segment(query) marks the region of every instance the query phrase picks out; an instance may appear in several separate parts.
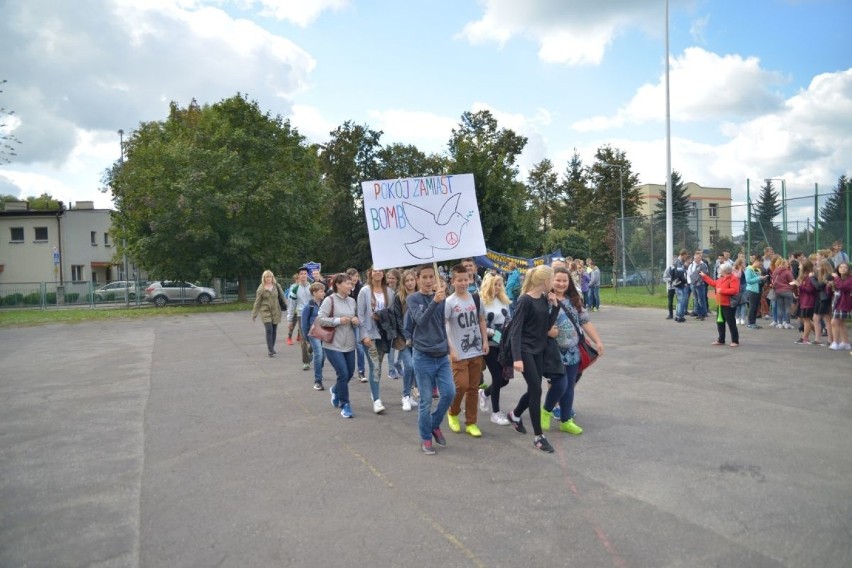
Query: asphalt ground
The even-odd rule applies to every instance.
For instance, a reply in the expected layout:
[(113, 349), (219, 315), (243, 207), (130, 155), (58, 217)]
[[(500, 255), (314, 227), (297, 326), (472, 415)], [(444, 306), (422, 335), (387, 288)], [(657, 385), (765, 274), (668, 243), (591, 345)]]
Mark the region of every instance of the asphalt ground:
[[(852, 566), (852, 356), (824, 348), (794, 345), (795, 331), (741, 329), (741, 348), (713, 347), (714, 322), (666, 322), (658, 309), (605, 308), (592, 316), (606, 344), (606, 354), (578, 384), (575, 406), (583, 436), (550, 432), (555, 455), (534, 449), (528, 415), (526, 436), (491, 423), (485, 413), (478, 421), (485, 435), (478, 439), (444, 430), (450, 444), (431, 457), (420, 453), (415, 413), (400, 408), (401, 381), (382, 379), (385, 415), (372, 414), (368, 384), (351, 383), (354, 420), (343, 420), (330, 404), (328, 391), (314, 392), (310, 373), (301, 370), (299, 349), (280, 340), (276, 359), (266, 355), (262, 326), (245, 312), (201, 314), (144, 320), (0, 329), (0, 567), (126, 566), (131, 567), (401, 566), (770, 567), (844, 567)], [(504, 410), (509, 410), (523, 391), (523, 380), (513, 380), (503, 393)]]

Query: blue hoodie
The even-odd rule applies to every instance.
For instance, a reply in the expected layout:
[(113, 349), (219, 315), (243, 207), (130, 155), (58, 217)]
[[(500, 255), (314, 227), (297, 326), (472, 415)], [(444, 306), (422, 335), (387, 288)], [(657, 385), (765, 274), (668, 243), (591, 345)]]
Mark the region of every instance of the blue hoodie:
[(415, 326), (412, 335), (412, 348), (434, 357), (448, 356), (449, 351), (444, 316), (444, 301), (438, 302), (433, 301), (434, 294), (427, 295), (417, 292), (407, 297), (407, 316)]

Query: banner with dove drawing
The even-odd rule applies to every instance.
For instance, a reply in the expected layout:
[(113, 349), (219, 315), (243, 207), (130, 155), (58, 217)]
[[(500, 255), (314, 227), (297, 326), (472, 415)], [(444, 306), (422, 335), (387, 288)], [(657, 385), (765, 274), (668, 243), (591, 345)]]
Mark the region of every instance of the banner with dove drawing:
[(486, 250), (472, 174), (459, 174), (370, 181), (362, 183), (364, 206), (374, 266), (378, 268), (400, 267), (484, 255)]

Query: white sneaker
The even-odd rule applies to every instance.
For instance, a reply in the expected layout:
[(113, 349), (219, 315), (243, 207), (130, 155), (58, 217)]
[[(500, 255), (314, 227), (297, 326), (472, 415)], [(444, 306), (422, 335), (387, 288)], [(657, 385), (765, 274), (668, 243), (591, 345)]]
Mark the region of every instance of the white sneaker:
[(491, 418), (491, 422), (503, 426), (508, 425), (511, 423), (505, 413), (499, 411), (492, 413)]
[(488, 405), (488, 398), (485, 394), (485, 389), (478, 389), (479, 405), (479, 409), (483, 412), (487, 411)]
[(843, 342), (844, 343), (840, 343), (840, 349), (843, 350), (852, 350), (852, 344)]
[(777, 327), (777, 322), (773, 321), (769, 324), (769, 327)]
[(376, 399), (373, 404), (373, 408), (375, 413), (378, 414), (382, 413), (385, 409), (380, 399)]
[(402, 398), (402, 410), (407, 412), (412, 410), (411, 400), (411, 396), (405, 396), (403, 397)]
[(835, 342), (833, 342), (829, 345), (829, 349), (834, 350), (838, 350), (842, 349), (839, 343)]

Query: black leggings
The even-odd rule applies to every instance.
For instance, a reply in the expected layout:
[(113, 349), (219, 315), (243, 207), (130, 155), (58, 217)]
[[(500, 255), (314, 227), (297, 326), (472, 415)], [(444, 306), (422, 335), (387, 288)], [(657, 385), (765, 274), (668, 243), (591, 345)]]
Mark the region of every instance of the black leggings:
[(277, 324), (269, 323), (264, 323), (266, 334), (266, 341), (269, 352), (273, 352), (275, 346), (277, 335)]
[(530, 418), (534, 432), (536, 436), (542, 435), (541, 420), (541, 409), (543, 358), (543, 352), (533, 354), (522, 351), (522, 359), (524, 367), (523, 376), (527, 384), (527, 391), (521, 397), (513, 413), (514, 417), (520, 417), (525, 410), (529, 407)]
[(490, 346), (488, 352), (484, 357), (487, 368), (492, 378), (491, 383), (485, 390), (485, 395), (491, 398), (492, 408), (493, 413), (499, 412), (500, 408), (500, 391), (504, 386), (508, 385), (508, 379), (503, 379), (503, 368), (498, 361), (499, 351), (499, 347)]
[(676, 290), (673, 288), (667, 291), (668, 314), (671, 318), (673, 315), (675, 295), (676, 295)]

